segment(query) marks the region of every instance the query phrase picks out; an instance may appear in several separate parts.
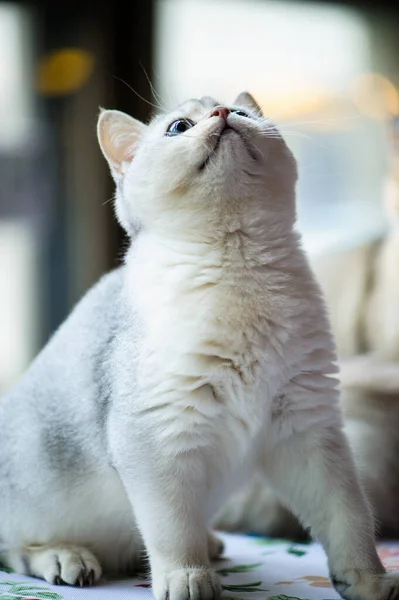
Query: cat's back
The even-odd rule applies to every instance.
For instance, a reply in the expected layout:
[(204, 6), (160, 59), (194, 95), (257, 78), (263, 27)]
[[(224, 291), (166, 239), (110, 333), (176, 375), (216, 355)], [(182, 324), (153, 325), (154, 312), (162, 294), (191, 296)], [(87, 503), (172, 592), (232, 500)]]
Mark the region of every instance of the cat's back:
[(21, 423), (29, 417), (40, 424), (69, 422), (73, 414), (93, 413), (98, 420), (102, 419), (102, 413), (108, 401), (109, 387), (107, 368), (114, 341), (124, 326), (124, 308), (121, 296), (124, 268), (122, 267), (104, 276), (87, 293), (52, 337), (31, 365), (19, 383), (2, 398), (0, 404), (0, 425), (3, 420), (8, 421), (14, 417)]
[[(120, 481), (109, 460), (107, 427), (112, 395), (111, 373), (115, 346), (119, 343), (120, 332), (126, 329), (128, 316), (122, 299), (123, 291), (124, 267), (105, 276), (86, 294), (33, 363), (19, 384), (0, 400), (0, 499), (1, 513), (0, 544), (22, 545), (27, 538), (38, 543), (53, 539), (54, 531), (60, 540), (71, 539), (77, 546), (89, 544), (101, 555), (101, 551), (114, 569), (123, 552), (132, 552), (133, 538), (125, 536), (132, 523), (131, 509)], [(114, 543), (116, 550), (109, 554), (108, 550)]]

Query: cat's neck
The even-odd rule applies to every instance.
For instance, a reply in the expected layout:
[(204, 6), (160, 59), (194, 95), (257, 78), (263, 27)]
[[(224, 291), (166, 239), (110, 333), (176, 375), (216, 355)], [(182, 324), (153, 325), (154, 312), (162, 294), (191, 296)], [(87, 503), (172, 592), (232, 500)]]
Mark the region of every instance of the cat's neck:
[(189, 231), (167, 233), (142, 231), (134, 241), (126, 256), (126, 264), (138, 262), (164, 262), (188, 263), (205, 262), (228, 268), (250, 268), (270, 265), (290, 255), (299, 249), (298, 236), (295, 232), (276, 227), (265, 232), (261, 227), (246, 231), (239, 228), (228, 231), (213, 232), (212, 234)]

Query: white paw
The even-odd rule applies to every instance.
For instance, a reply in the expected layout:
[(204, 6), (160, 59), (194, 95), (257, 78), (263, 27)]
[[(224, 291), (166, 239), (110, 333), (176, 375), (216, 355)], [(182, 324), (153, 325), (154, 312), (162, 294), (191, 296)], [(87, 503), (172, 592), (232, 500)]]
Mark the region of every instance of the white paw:
[(382, 589), (381, 600), (399, 600), (399, 572), (395, 571), (397, 572), (392, 572), (384, 574), (381, 578), (382, 580)]
[(399, 572), (393, 572), (377, 575), (354, 570), (346, 572), (344, 576), (338, 578), (332, 577), (333, 584), (336, 589), (345, 600), (399, 600)]
[(219, 578), (215, 572), (210, 569), (205, 568), (189, 568), (173, 570), (161, 576), (153, 574), (153, 592), (156, 600), (217, 600), (221, 593), (221, 587)]
[(208, 546), (209, 556), (210, 560), (215, 560), (219, 558), (223, 554), (224, 548), (224, 544), (222, 540), (212, 533), (208, 533)]
[(52, 547), (42, 546), (33, 547), (26, 548), (25, 557), (30, 574), (44, 579), (52, 584), (59, 585), (65, 584), (70, 585), (76, 585), (81, 587), (85, 585), (92, 585), (100, 579), (102, 571), (101, 567), (95, 556), (88, 550), (84, 548), (72, 546), (56, 546)]

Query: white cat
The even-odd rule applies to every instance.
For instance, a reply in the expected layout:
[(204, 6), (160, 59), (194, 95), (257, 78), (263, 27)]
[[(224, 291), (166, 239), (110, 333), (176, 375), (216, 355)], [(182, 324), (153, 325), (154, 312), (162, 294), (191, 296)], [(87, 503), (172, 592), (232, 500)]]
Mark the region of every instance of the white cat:
[(32, 365), (22, 382), (0, 403), (0, 535), (3, 561), (15, 569), (57, 583), (93, 583), (104, 571), (124, 571), (136, 563), (144, 545), (149, 556), (155, 600), (211, 600), (220, 594), (220, 583), (209, 562), (221, 551), (219, 542), (208, 532), (208, 524), (225, 499), (258, 468), (325, 547), (334, 586), (347, 600), (390, 600), (399, 599), (399, 576), (385, 573), (375, 549), (371, 514), (357, 478), (342, 426), (336, 379), (336, 355), (322, 298), (294, 229), (296, 167), (293, 157), (275, 127), (263, 117), (253, 99), (244, 92), (230, 106), (221, 106), (210, 98), (189, 101), (146, 125), (116, 111), (102, 111), (98, 125), (99, 141), (117, 184), (116, 210), (120, 221), (133, 240), (122, 268), (106, 277), (89, 292)]

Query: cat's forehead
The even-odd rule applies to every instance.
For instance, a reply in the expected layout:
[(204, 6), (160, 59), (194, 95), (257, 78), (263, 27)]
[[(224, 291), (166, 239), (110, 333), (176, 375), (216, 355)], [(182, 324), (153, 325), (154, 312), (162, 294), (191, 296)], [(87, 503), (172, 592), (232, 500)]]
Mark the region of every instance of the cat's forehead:
[(210, 111), (211, 109), (220, 104), (217, 100), (209, 96), (205, 96), (199, 99), (191, 99), (185, 102), (179, 106), (179, 110), (183, 111), (186, 114), (194, 116), (203, 114)]

